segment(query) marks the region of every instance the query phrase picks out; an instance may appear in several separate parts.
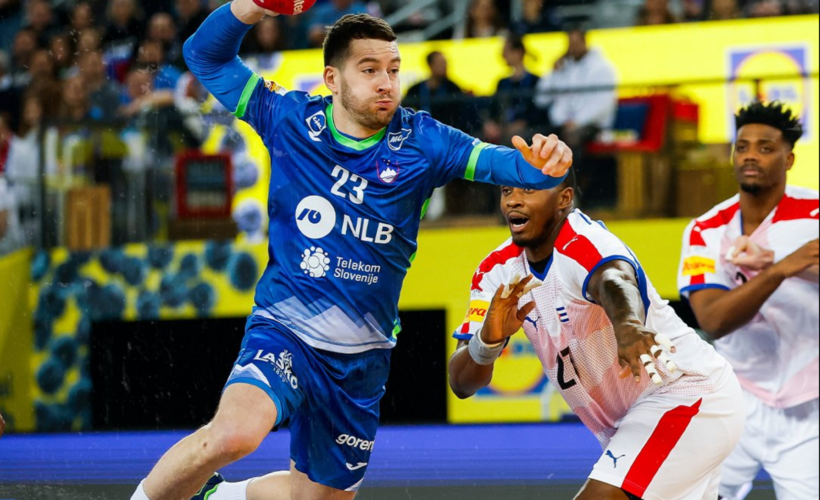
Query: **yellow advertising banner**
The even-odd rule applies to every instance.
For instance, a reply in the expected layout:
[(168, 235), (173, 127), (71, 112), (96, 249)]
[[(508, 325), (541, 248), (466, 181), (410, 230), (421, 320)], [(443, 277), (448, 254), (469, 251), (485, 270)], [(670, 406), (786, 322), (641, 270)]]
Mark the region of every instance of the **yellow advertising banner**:
[(29, 432), (35, 430), (35, 418), (29, 386), (31, 375), (31, 368), (29, 361), (33, 350), (31, 309), (27, 302), (30, 279), (29, 273), (31, 253), (28, 249), (0, 257), (0, 411), (7, 423), (9, 432)]

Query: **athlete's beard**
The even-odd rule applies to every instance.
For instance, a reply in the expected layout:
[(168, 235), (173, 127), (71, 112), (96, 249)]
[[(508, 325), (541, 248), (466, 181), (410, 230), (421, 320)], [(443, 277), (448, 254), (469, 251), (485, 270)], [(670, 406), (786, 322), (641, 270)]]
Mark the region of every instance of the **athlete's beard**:
[(359, 123), (363, 127), (370, 130), (378, 130), (388, 126), (394, 115), (397, 108), (394, 109), (382, 118), (376, 113), (371, 112), (367, 103), (361, 101), (353, 95), (349, 87), (343, 81), (341, 84), (341, 104), (350, 115), (352, 119)]
[(740, 187), (743, 192), (750, 194), (754, 196), (760, 194), (762, 190), (762, 186), (760, 184), (744, 183), (740, 183)]

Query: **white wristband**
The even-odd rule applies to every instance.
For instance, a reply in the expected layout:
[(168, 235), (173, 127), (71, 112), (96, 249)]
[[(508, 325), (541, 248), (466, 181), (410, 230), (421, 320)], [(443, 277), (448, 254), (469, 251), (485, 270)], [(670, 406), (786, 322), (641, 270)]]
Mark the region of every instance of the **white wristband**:
[(503, 341), (496, 344), (486, 344), (481, 338), (481, 331), (479, 330), (470, 340), (468, 346), (468, 350), (473, 360), (480, 365), (489, 365), (495, 362), (501, 354), (506, 343)]

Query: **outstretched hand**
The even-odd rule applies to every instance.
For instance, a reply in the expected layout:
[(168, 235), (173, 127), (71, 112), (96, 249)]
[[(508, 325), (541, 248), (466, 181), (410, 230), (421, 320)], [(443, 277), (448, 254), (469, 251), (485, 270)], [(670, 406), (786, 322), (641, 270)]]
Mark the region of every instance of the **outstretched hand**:
[(664, 335), (653, 332), (642, 325), (629, 323), (618, 326), (615, 331), (618, 347), (618, 358), (622, 369), (619, 376), (624, 379), (631, 374), (636, 382), (640, 382), (644, 370), (655, 385), (661, 385), (663, 381), (655, 365), (655, 359), (664, 364), (669, 373), (674, 373), (677, 369), (675, 363), (669, 358), (667, 351), (673, 353), (677, 351), (669, 338)]
[(573, 154), (570, 148), (554, 134), (547, 136), (536, 134), (533, 138), (531, 147), (522, 137), (515, 135), (511, 141), (514, 146), (523, 156), (526, 161), (535, 167), (541, 170), (544, 175), (555, 177), (563, 177), (567, 172), (573, 163)]
[(487, 344), (497, 344), (504, 341), (520, 330), (526, 317), (537, 306), (534, 300), (519, 309), (518, 305), (520, 298), (542, 284), (531, 275), (521, 279), (521, 275), (515, 275), (509, 283), (499, 287), (490, 305), (484, 325), (480, 333), (483, 341)]

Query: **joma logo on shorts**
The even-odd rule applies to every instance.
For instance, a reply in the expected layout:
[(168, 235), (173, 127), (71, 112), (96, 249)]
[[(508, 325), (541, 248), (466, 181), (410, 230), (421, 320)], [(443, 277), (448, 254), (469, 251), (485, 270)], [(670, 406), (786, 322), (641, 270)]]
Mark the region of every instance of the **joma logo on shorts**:
[(363, 451), (372, 451), (375, 441), (368, 441), (352, 436), (346, 434), (342, 434), (336, 439), (336, 443), (340, 445), (345, 445), (353, 448), (357, 448)]
[(278, 358), (272, 353), (265, 354), (263, 350), (259, 350), (255, 356), (253, 361), (262, 361), (270, 363), (273, 367), (275, 372), (279, 375), (282, 380), (290, 384), (293, 389), (298, 389), (298, 378), (292, 373), (293, 359), (293, 354), (286, 350), (281, 352)]

